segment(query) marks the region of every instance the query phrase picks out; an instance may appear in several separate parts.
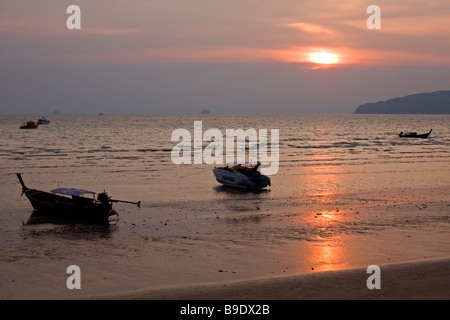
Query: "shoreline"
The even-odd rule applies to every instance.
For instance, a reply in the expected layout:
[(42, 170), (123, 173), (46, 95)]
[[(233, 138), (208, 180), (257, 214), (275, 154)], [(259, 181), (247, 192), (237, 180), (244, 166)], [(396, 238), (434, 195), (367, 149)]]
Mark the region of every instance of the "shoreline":
[[(400, 195), (390, 193), (345, 194), (299, 200), (299, 205), (291, 203), (276, 207), (278, 203), (240, 202), (211, 212), (207, 209), (195, 211), (184, 210), (177, 205), (155, 207), (144, 204), (139, 210), (126, 208), (121, 215), (126, 223), (103, 227), (45, 223), (26, 225), (31, 209), (0, 210), (3, 218), (1, 259), (0, 298), (6, 300), (87, 300), (275, 300), (450, 299), (450, 257), (448, 253), (448, 201), (444, 198), (448, 188), (415, 191)], [(68, 290), (66, 269), (70, 264), (81, 267), (82, 290)], [(381, 290), (368, 290), (366, 284), (369, 275), (366, 271), (368, 265), (379, 265), (381, 269)]]
[(91, 300), (226, 300), (446, 300), (450, 299), (450, 257), (425, 260), (404, 262), (381, 265), (380, 289), (368, 289), (366, 282), (371, 275), (366, 268), (357, 268), (333, 271), (323, 271), (315, 273), (284, 276), (197, 285), (187, 285), (112, 294), (108, 296), (93, 296), (84, 298)]

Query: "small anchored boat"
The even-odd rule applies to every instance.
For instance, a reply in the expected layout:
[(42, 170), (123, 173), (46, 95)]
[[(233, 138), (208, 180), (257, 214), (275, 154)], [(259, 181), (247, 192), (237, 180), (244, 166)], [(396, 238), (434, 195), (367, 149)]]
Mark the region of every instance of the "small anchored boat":
[(20, 125), (20, 129), (36, 129), (38, 127), (38, 123), (37, 125), (34, 121), (28, 121), (25, 123), (21, 126)]
[(271, 185), (271, 181), (269, 177), (261, 174), (258, 169), (261, 163), (259, 161), (254, 167), (240, 164), (236, 164), (232, 166), (217, 167), (213, 169), (213, 172), (217, 181), (222, 184), (227, 186), (257, 190), (264, 188)]
[[(91, 191), (71, 188), (58, 188), (49, 192), (33, 189), (26, 187), (20, 173), (16, 173), (22, 188), (22, 195), (25, 194), (34, 209), (42, 213), (63, 218), (69, 218), (76, 219), (80, 221), (90, 221), (107, 222), (109, 217), (118, 213), (112, 208), (112, 203), (122, 202), (134, 204), (140, 207), (140, 202), (134, 202), (118, 200), (114, 200), (109, 197), (106, 192), (99, 193), (96, 199), (95, 197), (96, 193)], [(85, 197), (86, 193), (92, 195), (92, 197)]]
[(43, 117), (39, 119), (38, 118), (37, 124), (49, 124), (50, 122), (50, 120), (48, 120), (44, 117)]
[(432, 131), (432, 129), (427, 133), (421, 134), (417, 134), (417, 132), (400, 132), (399, 137), (408, 138), (428, 138), (428, 137)]

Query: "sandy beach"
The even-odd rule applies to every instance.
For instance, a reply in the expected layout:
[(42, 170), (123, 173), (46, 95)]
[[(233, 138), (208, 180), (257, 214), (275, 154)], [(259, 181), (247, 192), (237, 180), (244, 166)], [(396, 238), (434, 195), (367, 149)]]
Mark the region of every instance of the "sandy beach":
[(361, 268), (329, 272), (320, 272), (311, 274), (262, 279), (204, 285), (200, 286), (185, 286), (144, 291), (123, 293), (110, 296), (96, 297), (102, 299), (158, 300), (357, 300), (361, 299), (368, 300), (450, 300), (450, 259), (440, 259), (427, 261), (417, 261), (379, 266), (381, 271), (380, 281), (381, 289), (368, 289), (366, 282), (370, 275), (365, 268)]

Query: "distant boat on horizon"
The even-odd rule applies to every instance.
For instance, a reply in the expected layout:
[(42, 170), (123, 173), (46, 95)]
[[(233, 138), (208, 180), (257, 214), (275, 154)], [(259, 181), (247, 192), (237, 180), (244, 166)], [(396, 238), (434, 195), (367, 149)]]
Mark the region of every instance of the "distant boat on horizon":
[(48, 120), (43, 116), (42, 118), (38, 119), (37, 124), (49, 124), (50, 122), (50, 120)]
[(28, 121), (25, 123), (21, 126), (20, 125), (20, 129), (36, 129), (38, 127), (38, 123), (37, 125), (34, 121)]
[(400, 132), (399, 137), (410, 138), (428, 138), (428, 137), (432, 131), (432, 129), (429, 129), (431, 130), (427, 133), (421, 134), (417, 134), (417, 132)]

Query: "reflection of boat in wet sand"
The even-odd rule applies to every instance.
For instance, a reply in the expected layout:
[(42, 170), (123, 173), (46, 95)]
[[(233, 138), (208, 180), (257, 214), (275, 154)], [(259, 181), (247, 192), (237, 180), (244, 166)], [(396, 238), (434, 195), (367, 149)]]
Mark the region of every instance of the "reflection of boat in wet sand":
[(421, 134), (417, 134), (417, 132), (400, 132), (399, 137), (410, 138), (428, 138), (428, 137), (432, 131), (432, 129), (427, 133)]
[(271, 184), (270, 178), (266, 176), (261, 174), (258, 170), (260, 163), (258, 162), (254, 167), (247, 166), (240, 164), (233, 165), (232, 167), (227, 166), (214, 168), (213, 171), (217, 181), (222, 184), (228, 186), (258, 190), (267, 186), (270, 186)]
[[(79, 189), (58, 188), (48, 192), (27, 188), (23, 182), (20, 172), (17, 176), (22, 186), (22, 191), (29, 200), (33, 208), (39, 212), (60, 217), (76, 219), (80, 219), (80, 221), (92, 220), (106, 222), (110, 216), (117, 214), (112, 207), (112, 202), (120, 202), (131, 203), (140, 206), (140, 202), (131, 202), (111, 199), (105, 192), (99, 194), (95, 200), (95, 192)], [(86, 194), (92, 194), (92, 198), (85, 197)]]
[(20, 125), (20, 129), (36, 129), (38, 127), (38, 123), (37, 125), (34, 121), (28, 121), (25, 123), (21, 126)]
[[(120, 219), (110, 219), (106, 220), (100, 219), (86, 219), (78, 218), (53, 215), (43, 212), (37, 210), (33, 210), (27, 221), (23, 221), (23, 225), (39, 225), (43, 224), (64, 225), (76, 225), (78, 226), (83, 225), (87, 226), (91, 225), (94, 226), (108, 227), (107, 229), (83, 229), (77, 228), (76, 232), (77, 233), (73, 235), (78, 239), (83, 236), (84, 231), (92, 235), (92, 231), (102, 232), (109, 233), (110, 230), (109, 227), (118, 223)], [(74, 229), (69, 229), (65, 233), (66, 237), (72, 230), (73, 233)], [(109, 222), (115, 222), (112, 224)]]

